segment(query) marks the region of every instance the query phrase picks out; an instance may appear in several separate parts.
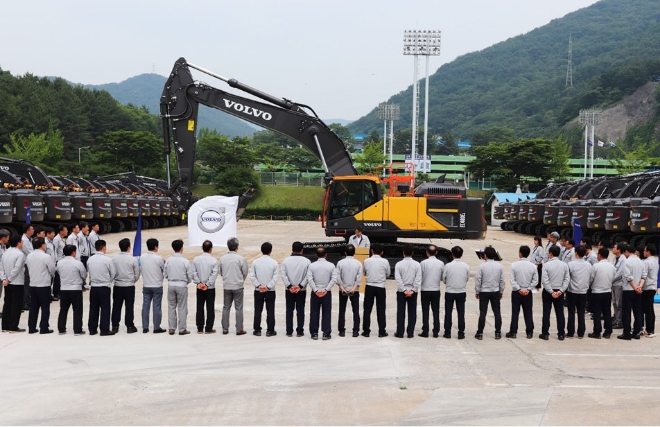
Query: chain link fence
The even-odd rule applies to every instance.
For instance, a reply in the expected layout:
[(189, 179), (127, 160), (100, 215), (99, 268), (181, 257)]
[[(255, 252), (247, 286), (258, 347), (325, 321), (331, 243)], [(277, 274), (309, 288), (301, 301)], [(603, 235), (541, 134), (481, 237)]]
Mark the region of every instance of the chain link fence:
[(260, 182), (261, 185), (274, 185), (297, 186), (314, 186), (321, 187), (323, 180), (323, 175), (316, 173), (292, 172), (293, 173), (281, 172), (259, 172)]

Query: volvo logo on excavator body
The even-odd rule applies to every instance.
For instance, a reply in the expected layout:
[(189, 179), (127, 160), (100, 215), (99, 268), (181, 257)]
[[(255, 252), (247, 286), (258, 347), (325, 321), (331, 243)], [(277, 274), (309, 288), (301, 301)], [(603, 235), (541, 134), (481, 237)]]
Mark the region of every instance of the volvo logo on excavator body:
[(226, 99), (223, 100), (225, 104), (226, 108), (231, 108), (238, 112), (239, 112), (253, 116), (257, 118), (261, 118), (269, 122), (272, 118), (271, 114), (261, 110), (248, 106), (246, 106), (237, 102)]

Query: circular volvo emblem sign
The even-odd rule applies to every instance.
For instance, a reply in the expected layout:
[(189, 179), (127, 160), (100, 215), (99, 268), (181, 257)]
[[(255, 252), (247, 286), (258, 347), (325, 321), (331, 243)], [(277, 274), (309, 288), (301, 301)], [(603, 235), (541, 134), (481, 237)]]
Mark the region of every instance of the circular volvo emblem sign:
[(199, 228), (205, 232), (209, 233), (213, 233), (217, 232), (223, 228), (225, 224), (225, 208), (216, 208), (214, 209), (209, 209), (204, 212), (199, 216), (197, 221)]

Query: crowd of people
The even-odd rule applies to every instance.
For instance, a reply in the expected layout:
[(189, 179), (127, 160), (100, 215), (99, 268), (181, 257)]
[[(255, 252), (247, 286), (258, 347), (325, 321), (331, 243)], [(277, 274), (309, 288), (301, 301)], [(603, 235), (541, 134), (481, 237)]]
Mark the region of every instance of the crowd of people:
[[(273, 245), (267, 241), (261, 245), (261, 255), (250, 264), (239, 253), (239, 240), (231, 237), (227, 242), (227, 253), (218, 258), (213, 255), (213, 242), (206, 240), (202, 246), (203, 253), (190, 261), (183, 256), (184, 242), (176, 239), (171, 244), (174, 254), (165, 260), (158, 254), (159, 240), (151, 238), (146, 241), (148, 252), (138, 260), (132, 256), (130, 239), (119, 240), (120, 254), (110, 259), (105, 242), (98, 234), (98, 225), (83, 222), (72, 227), (71, 234), (63, 224), (58, 230), (26, 224), (23, 236), (11, 236), (7, 230), (0, 230), (0, 278), (5, 295), (2, 316), (2, 331), (12, 333), (26, 332), (19, 326), (22, 311), (29, 310), (27, 333), (50, 334), (50, 303), (59, 300), (58, 333), (66, 335), (68, 313), (72, 310), (74, 335), (83, 335), (83, 293), (89, 290), (89, 313), (87, 327), (90, 335), (110, 336), (118, 333), (123, 312), (127, 334), (138, 332), (134, 318), (136, 283), (142, 277), (142, 333), (165, 333), (183, 335), (190, 334), (187, 323), (189, 283), (196, 285), (196, 329), (199, 334), (214, 334), (216, 282), (222, 280), (223, 302), (221, 325), (223, 335), (229, 333), (231, 308), (235, 310), (235, 334), (244, 336), (243, 311), (244, 288), (248, 275), (254, 290), (253, 336), (261, 336), (264, 305), (266, 310), (266, 336), (276, 336), (275, 317), (276, 284), (281, 280), (284, 285), (286, 313), (285, 332), (287, 336), (304, 337), (307, 296), (309, 292), (309, 332), (312, 339), (332, 339), (332, 292), (337, 289), (339, 305), (337, 325), (339, 337), (347, 336), (346, 310), (350, 301), (353, 320), (348, 328), (353, 337), (371, 335), (371, 315), (375, 304), (378, 337), (387, 337), (386, 310), (386, 282), (391, 273), (390, 262), (383, 257), (383, 247), (377, 243), (371, 244), (360, 228), (349, 240), (344, 257), (335, 265), (328, 261), (326, 248), (318, 247), (314, 263), (303, 255), (303, 243), (292, 243), (292, 253), (279, 264), (271, 256)], [(587, 239), (578, 244), (552, 231), (544, 248), (541, 236), (534, 239), (534, 247), (520, 246), (517, 261), (511, 264), (509, 274), (512, 314), (506, 338), (517, 338), (519, 314), (522, 309), (527, 339), (534, 338), (533, 293), (542, 291), (542, 323), (540, 339), (549, 340), (551, 314), (554, 309), (558, 339), (585, 337), (587, 313), (591, 313), (593, 328), (587, 337), (596, 339), (612, 337), (613, 329), (622, 329), (619, 339), (628, 340), (654, 336), (655, 317), (653, 303), (657, 290), (658, 268), (657, 248), (651, 244), (635, 248), (622, 241), (613, 246), (613, 261), (609, 260), (610, 250), (602, 245), (595, 252)], [(418, 300), (421, 305), (422, 323), (420, 337), (440, 337), (441, 284), (445, 284), (444, 338), (452, 338), (454, 307), (457, 315), (457, 339), (465, 339), (465, 306), (471, 273), (460, 246), (451, 248), (452, 260), (446, 264), (437, 258), (437, 249), (433, 244), (426, 247), (426, 259), (420, 262), (413, 259), (413, 246), (403, 245), (403, 258), (393, 268), (396, 287), (396, 338), (414, 338), (416, 329)], [(479, 301), (479, 317), (475, 338), (482, 341), (489, 305), (495, 318), (494, 339), (502, 339), (502, 319), (500, 307), (506, 284), (505, 275), (496, 250), (490, 246), (483, 251), (484, 261), (474, 273), (474, 295)], [(167, 330), (161, 326), (165, 281), (168, 312)], [(371, 256), (362, 262), (355, 258), (356, 246), (369, 248)], [(360, 315), (360, 289), (364, 278), (366, 283)]]

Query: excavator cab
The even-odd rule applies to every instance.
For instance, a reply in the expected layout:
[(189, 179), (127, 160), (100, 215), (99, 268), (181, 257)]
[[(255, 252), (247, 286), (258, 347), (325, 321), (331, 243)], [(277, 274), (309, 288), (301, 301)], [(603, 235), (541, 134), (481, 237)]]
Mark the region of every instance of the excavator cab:
[(335, 178), (330, 184), (327, 189), (326, 204), (326, 219), (331, 221), (355, 216), (382, 198), (382, 192), (377, 178), (373, 177), (355, 176), (353, 177), (347, 177)]

